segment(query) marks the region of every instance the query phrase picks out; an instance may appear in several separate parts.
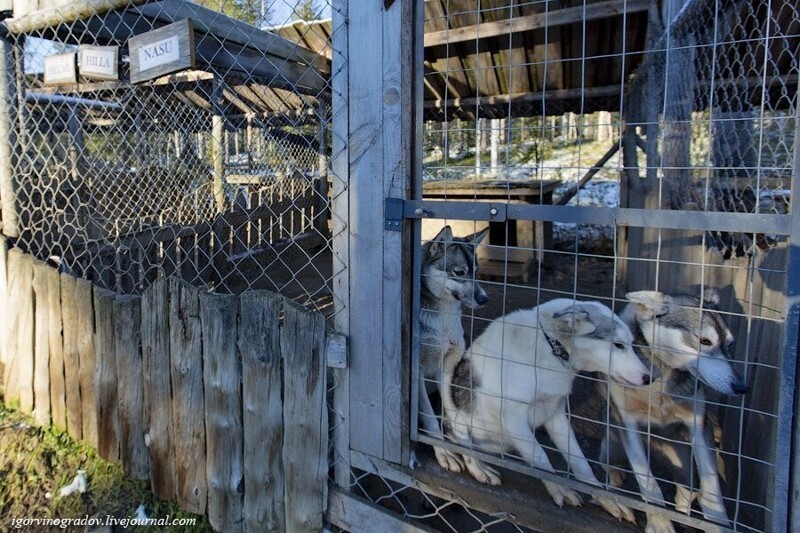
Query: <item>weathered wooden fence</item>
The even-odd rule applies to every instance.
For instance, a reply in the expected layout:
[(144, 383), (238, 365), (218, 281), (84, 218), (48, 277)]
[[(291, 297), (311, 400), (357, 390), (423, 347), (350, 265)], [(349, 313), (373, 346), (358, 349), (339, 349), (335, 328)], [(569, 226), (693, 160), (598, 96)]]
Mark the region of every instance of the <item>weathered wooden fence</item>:
[(327, 470), (327, 430), (324, 316), (308, 311), (271, 292), (255, 291), (236, 296), (206, 293), (175, 278), (158, 277), (141, 296), (119, 295), (58, 271), (1, 241), (0, 253), (1, 326), (0, 345), (5, 402), (33, 415), (39, 425), (51, 425), (97, 448), (104, 459), (121, 462), (127, 474), (138, 479), (150, 479), (153, 492), (163, 499), (176, 500), (182, 509), (207, 516), (214, 528), (221, 531), (287, 530), (316, 532), (322, 526)]

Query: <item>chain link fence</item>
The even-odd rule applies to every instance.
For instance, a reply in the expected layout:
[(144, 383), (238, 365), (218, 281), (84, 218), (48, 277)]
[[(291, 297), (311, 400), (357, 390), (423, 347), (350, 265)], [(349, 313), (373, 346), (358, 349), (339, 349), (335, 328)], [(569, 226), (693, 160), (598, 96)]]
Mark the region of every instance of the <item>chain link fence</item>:
[[(7, 42), (5, 62), (14, 67), (5, 104), (13, 110), (12, 146), (18, 226), (17, 247), (106, 288), (125, 293), (140, 293), (160, 274), (177, 275), (191, 283), (221, 292), (239, 293), (249, 289), (272, 289), (332, 315), (331, 212), (328, 205), (333, 182), (344, 179), (330, 172), (331, 124), (336, 112), (331, 103), (331, 27), (300, 20), (330, 18), (330, 6), (325, 2), (274, 1), (257, 4), (230, 0), (217, 3), (161, 2), (123, 4), (122, 8), (77, 18), (52, 12), (49, 19), (16, 16)], [(187, 18), (193, 21), (195, 67), (131, 84), (130, 38)], [(63, 53), (65, 62), (80, 62), (80, 51), (88, 46), (119, 47), (119, 80), (101, 80), (84, 77), (79, 63), (75, 80), (54, 82), (45, 78), (45, 61)]]

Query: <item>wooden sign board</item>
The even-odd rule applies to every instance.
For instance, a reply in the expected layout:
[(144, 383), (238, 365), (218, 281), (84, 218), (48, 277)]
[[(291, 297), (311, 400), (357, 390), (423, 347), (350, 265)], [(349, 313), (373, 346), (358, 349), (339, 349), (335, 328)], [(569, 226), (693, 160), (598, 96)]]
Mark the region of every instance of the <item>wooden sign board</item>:
[(79, 51), (79, 69), (81, 76), (91, 79), (110, 80), (116, 80), (119, 78), (118, 73), (118, 47), (114, 46), (105, 47), (101, 46), (97, 46), (81, 45)]
[(44, 58), (44, 84), (58, 84), (73, 83), (77, 82), (76, 53), (71, 53), (48, 56)]
[(190, 19), (185, 19), (152, 31), (129, 38), (130, 68), (130, 81), (135, 84), (195, 66), (195, 49), (193, 27)]

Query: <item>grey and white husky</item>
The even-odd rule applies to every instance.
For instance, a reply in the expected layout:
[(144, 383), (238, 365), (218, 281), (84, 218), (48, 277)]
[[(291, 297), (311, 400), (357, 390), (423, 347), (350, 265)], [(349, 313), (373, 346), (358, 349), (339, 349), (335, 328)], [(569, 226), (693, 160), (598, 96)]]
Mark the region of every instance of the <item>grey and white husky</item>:
[[(720, 313), (715, 310), (719, 296), (714, 289), (705, 288), (702, 299), (694, 296), (671, 296), (655, 291), (642, 291), (626, 294), (629, 303), (619, 315), (634, 332), (635, 343), (645, 363), (651, 365), (655, 378), (649, 386), (633, 388), (613, 382), (608, 387), (613, 406), (612, 414), (621, 430), (612, 432), (604, 441), (601, 450), (601, 461), (613, 464), (622, 463), (626, 454), (646, 502), (664, 504), (662, 492), (652, 473), (642, 433), (648, 431), (651, 450), (655, 456), (663, 456), (672, 467), (676, 490), (675, 502), (677, 510), (689, 514), (693, 500), (692, 479), (699, 479), (699, 502), (705, 518), (725, 525), (729, 523), (721, 492), (712, 427), (706, 412), (706, 387), (724, 395), (744, 394), (748, 388), (732, 364), (728, 350), (734, 338)], [(675, 532), (672, 523), (665, 517), (650, 513), (647, 518), (647, 532)], [(612, 483), (621, 484), (620, 471), (610, 471)], [(698, 476), (694, 475), (693, 464), (697, 467)]]
[[(420, 349), (419, 421), (426, 434), (433, 438), (442, 438), (441, 426), (430, 401), (429, 392), (439, 392), (444, 361), (449, 357), (460, 358), (465, 348), (464, 334), (461, 311), (462, 306), (475, 309), (488, 303), (488, 294), (476, 280), (475, 248), (488, 234), (488, 228), (465, 237), (453, 237), (451, 226), (445, 226), (436, 236), (422, 245), (419, 327)], [(446, 468), (455, 468), (454, 464), (462, 464), (459, 457), (442, 448), (433, 447), (438, 463)]]
[[(443, 401), (450, 435), (458, 444), (494, 454), (514, 450), (531, 465), (549, 471), (553, 469), (544, 449), (535, 438), (535, 428), (544, 427), (577, 479), (595, 486), (601, 486), (579, 445), (568, 418), (567, 402), (575, 376), (582, 371), (597, 371), (609, 375), (611, 379), (634, 385), (648, 384), (650, 380), (648, 370), (633, 351), (631, 331), (608, 307), (598, 302), (555, 299), (532, 309), (516, 311), (494, 320), (469, 348), (462, 358), (445, 360)], [(465, 454), (463, 458), (467, 471), (480, 482), (498, 485), (500, 478), (494, 469)], [(562, 485), (545, 481), (545, 486), (556, 504), (580, 505), (582, 500), (576, 492)], [(634, 521), (632, 510), (600, 496), (596, 502), (618, 519)], [(454, 471), (459, 471), (458, 465), (451, 465)]]

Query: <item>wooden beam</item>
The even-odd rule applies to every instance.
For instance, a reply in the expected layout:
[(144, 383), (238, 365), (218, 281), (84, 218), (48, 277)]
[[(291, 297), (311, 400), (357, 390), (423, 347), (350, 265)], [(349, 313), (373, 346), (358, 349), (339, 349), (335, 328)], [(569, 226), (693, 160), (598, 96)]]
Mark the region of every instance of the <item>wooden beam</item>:
[(424, 41), (425, 47), (469, 41), (476, 41), (492, 37), (505, 36), (512, 34), (580, 22), (608, 18), (621, 15), (629, 15), (648, 10), (649, 0), (608, 0), (608, 1), (555, 10), (492, 22), (482, 22), (478, 25), (473, 25), (426, 33)]
[(149, 3), (137, 8), (143, 15), (165, 22), (173, 22), (186, 18), (191, 19), (195, 30), (218, 36), (226, 41), (257, 49), (268, 55), (292, 62), (303, 63), (330, 74), (330, 62), (324, 57), (278, 35), (257, 28), (247, 23), (232, 18), (211, 9), (183, 0), (163, 0), (159, 2)]
[(509, 104), (530, 103), (539, 103), (543, 101), (576, 99), (581, 98), (588, 99), (602, 97), (618, 96), (622, 89), (621, 85), (566, 89), (486, 96), (479, 97), (457, 98), (445, 100), (433, 100), (424, 102), (424, 109), (439, 109), (459, 107), (472, 108), (486, 106), (501, 106)]

